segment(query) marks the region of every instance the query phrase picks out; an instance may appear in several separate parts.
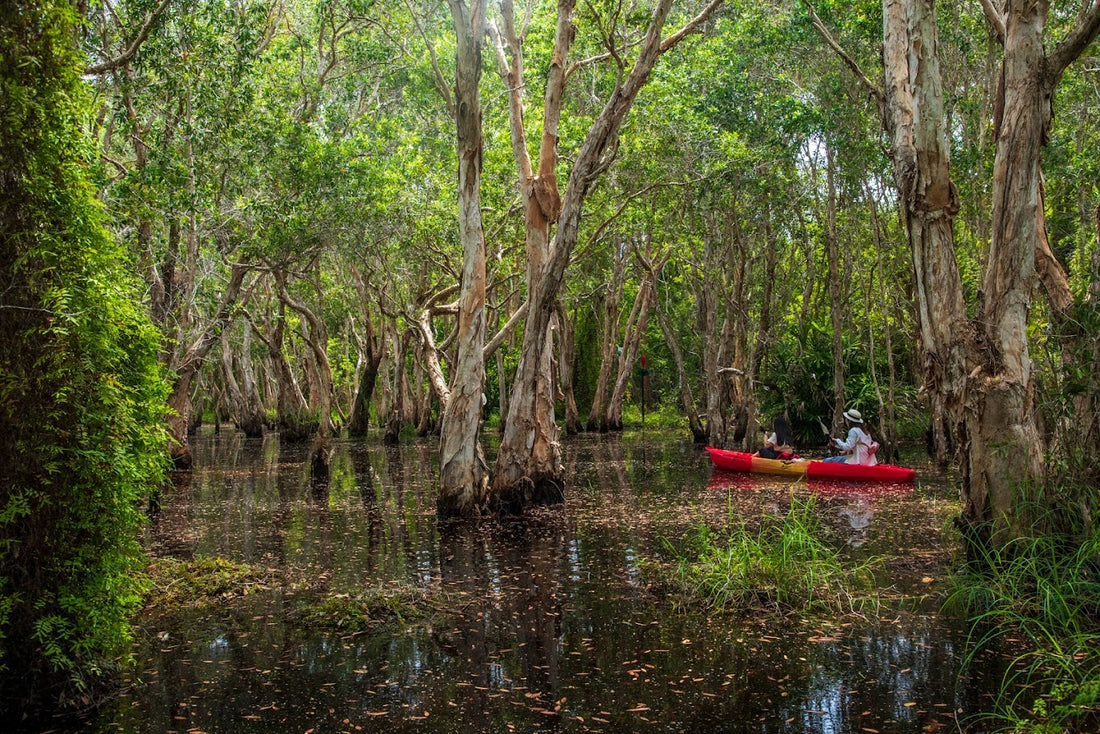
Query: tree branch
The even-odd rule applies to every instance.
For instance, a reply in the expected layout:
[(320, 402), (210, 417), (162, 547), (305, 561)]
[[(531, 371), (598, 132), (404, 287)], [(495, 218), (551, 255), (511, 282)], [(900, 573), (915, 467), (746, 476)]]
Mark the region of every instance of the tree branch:
[(1074, 27), (1066, 37), (1059, 42), (1052, 53), (1048, 58), (1047, 82), (1050, 88), (1059, 80), (1067, 67), (1081, 55), (1097, 36), (1100, 31), (1100, 0), (1090, 0), (1091, 6), (1080, 14)]
[(405, 4), (416, 26), (418, 32), (426, 45), (430, 58), (432, 70), (432, 77), (437, 90), (443, 98), (449, 114), (454, 119), (455, 113), (455, 105), (451, 90), (441, 69), (434, 45), (426, 33), (418, 15), (414, 12), (410, 3), (406, 0)]
[(669, 50), (679, 43), (683, 38), (692, 33), (703, 23), (707, 21), (716, 9), (722, 4), (723, 0), (712, 0), (704, 9), (681, 29), (670, 36), (661, 43), (660, 50), (662, 54)]
[(521, 319), (525, 318), (528, 308), (529, 301), (525, 301), (512, 315), (493, 338), (483, 347), (483, 355), (486, 362), (503, 343), (505, 339), (512, 331), (516, 325)]
[(1003, 46), (1005, 42), (1006, 32), (1004, 13), (995, 6), (992, 0), (980, 0), (984, 14), (999, 42)]
[(154, 25), (172, 0), (161, 0), (160, 4), (147, 15), (137, 35), (126, 50), (120, 55), (99, 64), (91, 65), (84, 70), (85, 75), (100, 75), (114, 70), (124, 65), (132, 59), (148, 37)]
[(874, 98), (880, 110), (884, 108), (885, 102), (885, 96), (882, 90), (872, 82), (855, 61), (840, 45), (817, 14), (812, 4), (807, 0), (802, 0), (810, 15), (812, 24), (818, 33), (869, 92)]

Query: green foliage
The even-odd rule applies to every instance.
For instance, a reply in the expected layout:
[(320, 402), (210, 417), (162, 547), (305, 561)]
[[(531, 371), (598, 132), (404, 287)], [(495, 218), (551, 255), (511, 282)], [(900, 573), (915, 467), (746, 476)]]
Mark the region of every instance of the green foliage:
[(972, 661), (979, 653), (1003, 643), (1006, 649), (1019, 650), (1021, 639), (1025, 648), (1015, 656), (1004, 679), (993, 718), (1020, 732), (1092, 731), (1100, 722), (1100, 591), (1100, 532), (1093, 526), (1083, 538), (1065, 526), (1065, 511), (1051, 511), (1041, 525), (1048, 530), (1017, 538), (999, 548), (987, 548), (983, 556), (972, 560), (954, 580), (944, 609), (966, 613), (971, 620), (973, 645), (969, 655)]
[(821, 538), (824, 531), (812, 496), (805, 499), (792, 495), (791, 507), (783, 518), (766, 518), (758, 531), (752, 532), (743, 523), (735, 524), (731, 509), (731, 526), (720, 532), (701, 524), (689, 549), (680, 553), (676, 579), (692, 599), (712, 610), (790, 612), (849, 612), (869, 600), (873, 584), (870, 562), (855, 564), (847, 562)]
[(87, 182), (82, 123), (88, 108), (74, 45), (76, 20), (73, 4), (62, 0), (32, 0), (4, 4), (0, 10), (0, 98), (5, 100), (0, 118), (0, 269), (5, 279), (0, 315), (0, 702), (17, 708), (31, 697), (64, 701), (77, 692), (86, 692), (126, 656), (130, 633), (128, 617), (139, 601), (140, 586), (131, 573), (142, 557), (137, 539), (143, 501), (164, 475), (164, 384), (157, 362), (158, 337), (138, 305), (137, 290), (117, 245), (107, 236)]

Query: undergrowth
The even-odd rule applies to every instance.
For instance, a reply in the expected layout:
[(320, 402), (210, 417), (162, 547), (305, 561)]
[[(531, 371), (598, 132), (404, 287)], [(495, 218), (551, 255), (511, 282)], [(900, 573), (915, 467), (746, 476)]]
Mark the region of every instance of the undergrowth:
[(1017, 538), (999, 548), (987, 548), (954, 579), (944, 610), (966, 613), (972, 623), (970, 659), (998, 643), (1019, 648), (1002, 680), (997, 708), (987, 717), (1004, 730), (1037, 734), (1071, 731), (1100, 731), (1100, 533), (1094, 530), (1083, 540), (1056, 533), (1043, 533)]
[(145, 599), (147, 609), (154, 608), (165, 610), (222, 600), (228, 597), (246, 595), (255, 590), (271, 588), (276, 582), (271, 571), (217, 557), (200, 556), (189, 561), (167, 558), (158, 558), (146, 569), (148, 588)]
[(414, 620), (419, 620), (436, 612), (440, 606), (421, 591), (405, 585), (391, 588), (373, 588), (353, 593), (343, 593), (300, 604), (294, 616), (294, 621), (300, 626), (313, 630), (343, 633), (355, 633), (369, 630), (384, 624), (394, 623), (401, 624)]
[(794, 496), (786, 516), (766, 519), (758, 530), (752, 531), (731, 515), (729, 528), (716, 530), (702, 523), (684, 551), (677, 550), (666, 540), (668, 547), (678, 557), (670, 579), (678, 585), (693, 603), (710, 611), (723, 610), (744, 613), (858, 613), (877, 604), (871, 561), (855, 562), (846, 560), (823, 540), (824, 532), (813, 496), (803, 499)]
[(221, 558), (201, 556), (189, 561), (166, 558), (156, 559), (147, 571), (146, 611), (167, 613), (224, 603), (261, 591), (283, 590), (293, 592), (297, 601), (287, 620), (295, 626), (311, 630), (345, 633), (362, 632), (386, 623), (402, 623), (438, 614), (444, 602), (406, 584), (402, 584), (343, 592), (333, 591), (315, 580), (289, 579), (279, 572)]

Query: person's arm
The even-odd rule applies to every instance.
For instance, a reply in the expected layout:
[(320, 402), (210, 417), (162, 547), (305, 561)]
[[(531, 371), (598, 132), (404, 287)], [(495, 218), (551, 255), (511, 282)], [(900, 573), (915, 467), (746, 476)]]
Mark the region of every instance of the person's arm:
[(834, 439), (836, 447), (846, 454), (852, 451), (858, 441), (858, 429), (853, 426), (850, 430), (846, 439), (844, 440), (838, 439)]

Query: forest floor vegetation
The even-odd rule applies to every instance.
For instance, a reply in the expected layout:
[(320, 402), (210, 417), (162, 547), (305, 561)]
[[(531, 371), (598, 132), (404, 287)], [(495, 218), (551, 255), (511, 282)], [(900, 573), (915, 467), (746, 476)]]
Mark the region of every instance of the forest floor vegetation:
[(262, 592), (275, 592), (293, 598), (293, 610), (287, 617), (292, 626), (311, 631), (343, 633), (357, 633), (385, 625), (415, 622), (438, 615), (445, 607), (444, 594), (431, 594), (406, 584), (399, 584), (351, 590), (332, 589), (324, 577), (294, 577), (290, 574), (216, 557), (203, 556), (187, 561), (169, 558), (157, 558), (146, 570), (149, 587), (141, 615), (150, 619), (187, 613), (202, 612), (229, 617), (235, 601)]
[(757, 614), (785, 616), (791, 614), (862, 615), (879, 611), (880, 595), (874, 572), (884, 561), (879, 558), (856, 560), (847, 558), (824, 539), (825, 531), (815, 507), (813, 496), (804, 498), (794, 497), (785, 516), (764, 519), (759, 528), (751, 528), (731, 514), (726, 529), (715, 529), (704, 523), (679, 548), (666, 541), (675, 561), (663, 568), (663, 581), (680, 593), (683, 604), (707, 609), (710, 613), (734, 613), (746, 616)]
[(1011, 666), (1002, 683), (997, 709), (986, 716), (997, 730), (1046, 734), (1055, 732), (1100, 730), (1100, 532), (1094, 527), (1083, 537), (1069, 538), (1060, 533), (1038, 532), (1017, 538), (1000, 549), (988, 549), (984, 556), (962, 566), (961, 572), (951, 579), (945, 610), (965, 614), (972, 623), (970, 659), (998, 644), (1012, 651)]

